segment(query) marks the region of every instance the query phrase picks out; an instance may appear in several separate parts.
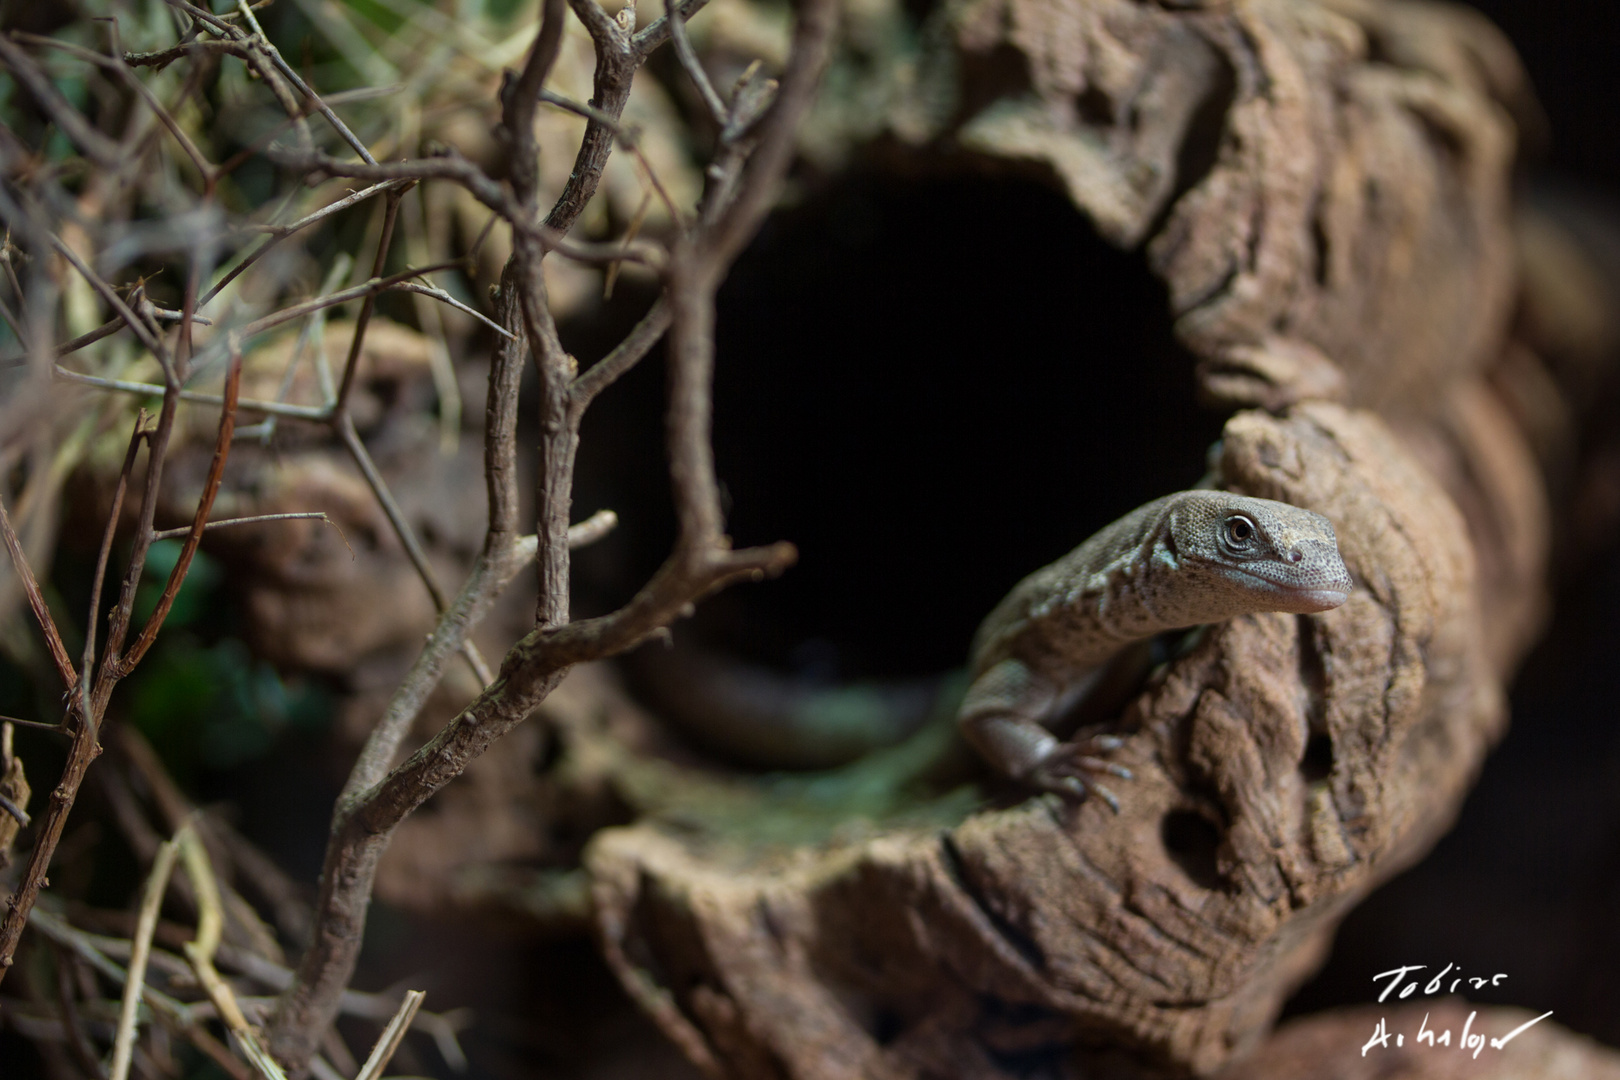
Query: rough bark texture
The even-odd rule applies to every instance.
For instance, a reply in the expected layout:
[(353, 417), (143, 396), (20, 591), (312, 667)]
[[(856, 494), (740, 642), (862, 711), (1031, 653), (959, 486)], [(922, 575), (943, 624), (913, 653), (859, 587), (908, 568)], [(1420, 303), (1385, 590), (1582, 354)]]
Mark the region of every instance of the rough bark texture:
[(1072, 809), (1049, 797), (975, 814), (948, 828), (889, 828), (852, 843), (832, 833), (817, 843), (781, 844), (656, 819), (601, 835), (589, 853), (600, 927), (620, 976), (692, 1057), (723, 1076), (1016, 1076), (1032, 1054), (1064, 1062), (1090, 1044), (1168, 1068), (1210, 1072), (1263, 1035), (1287, 994), (1320, 961), (1338, 917), (1367, 889), (1416, 857), (1445, 830), (1504, 715), (1498, 680), (1485, 649), (1472, 589), (1473, 561), (1460, 514), (1373, 415), (1314, 403), (1281, 418), (1244, 411), (1228, 425), (1220, 467), (1228, 487), (1314, 509), (1335, 520), (1347, 565), (1363, 586), (1345, 607), (1321, 616), (1256, 615), (1213, 628), (1155, 679), (1124, 716), (1127, 744), (1116, 759), (1137, 773), (1118, 817), (1097, 800)]
[(1207, 629), (1124, 710), (1119, 760), (1136, 774), (1118, 816), (1096, 800), (1074, 809), (1050, 797), (967, 813), (960, 792), (805, 835), (774, 835), (761, 823), (798, 812), (769, 792), (735, 806), (730, 820), (667, 813), (601, 833), (587, 853), (600, 936), (624, 985), (694, 1061), (716, 1076), (801, 1078), (1066, 1075), (1210, 1074), (1261, 1043), (1288, 993), (1319, 965), (1338, 920), (1366, 891), (1421, 856), (1451, 823), (1486, 751), (1505, 727), (1503, 681), (1536, 633), (1543, 608), (1548, 509), (1530, 445), (1484, 374), (1501, 356), (1515, 287), (1508, 182), (1518, 117), (1534, 116), (1512, 52), (1488, 25), (1457, 8), (1357, 0), (1152, 5), (1119, 0), (965, 0), (941, 16), (944, 46), (921, 90), (934, 124), (909, 128), (913, 139), (1048, 169), (1110, 240), (1137, 247), (1168, 285), (1177, 330), (1202, 361), (1196, 374), (1213, 403), (1236, 408), (1217, 459), (1223, 486), (1317, 510), (1332, 519), (1359, 590), (1343, 608), (1318, 616), (1257, 615)]
[(1144, 245), (1151, 267), (1168, 283), (1179, 331), (1202, 357), (1204, 386), (1219, 400), (1265, 404), (1332, 391), (1337, 365), (1351, 402), (1380, 408), (1431, 404), (1450, 380), (1476, 372), (1496, 355), (1509, 313), (1512, 273), (1508, 209), (1508, 171), (1516, 140), (1510, 110), (1532, 111), (1512, 48), (1482, 18), (1459, 8), (1368, 0), (1270, 0), (1153, 5), (1124, 0), (963, 0), (947, 9), (959, 67), (950, 122), (935, 135), (997, 158), (1039, 163), (1050, 169), (1105, 236), (1124, 246)]

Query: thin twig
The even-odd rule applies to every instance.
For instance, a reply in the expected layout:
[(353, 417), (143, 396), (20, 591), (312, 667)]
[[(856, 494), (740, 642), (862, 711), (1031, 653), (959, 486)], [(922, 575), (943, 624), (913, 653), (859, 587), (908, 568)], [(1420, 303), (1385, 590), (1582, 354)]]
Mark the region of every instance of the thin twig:
[[(335, 428), (381, 507), (439, 612), (443, 614), (448, 604), (444, 591), (403, 511), (370, 456), (353, 425), (352, 417), (345, 411), (338, 415)], [(475, 644), (468, 640), (460, 646), (481, 685), (488, 685), (493, 679), (493, 674)]]
[[(337, 524), (332, 522), (325, 512), (288, 512), (215, 520), (206, 522), (203, 527), (205, 531), (232, 526), (287, 520), (320, 520), (337, 530)], [(193, 526), (188, 526), (154, 532), (154, 540), (164, 540), (177, 538), (189, 535)]]
[[(340, 415), (346, 411), (358, 369), (358, 361), (376, 300), (376, 293), (367, 293), (356, 318), (349, 352), (344, 365), (334, 412)], [(371, 278), (382, 279), (398, 215), (399, 205), (406, 188), (392, 188), (385, 195), (383, 222), (376, 249)]]
[(595, 513), (585, 520), (569, 527), (567, 538), (568, 545), (572, 551), (591, 545), (607, 535), (619, 524), (618, 514), (611, 510), (602, 510)]
[(640, 133), (638, 129), (622, 124), (615, 116), (589, 105), (576, 102), (561, 95), (542, 90), (540, 94), (540, 100), (586, 118), (612, 132), (622, 146), (635, 157), (670, 215), (671, 221), (678, 226), (683, 226), (685, 217), (679, 209), (640, 148)]
[[(540, 270), (544, 241), (523, 227), (513, 227), (513, 251), (497, 295), (497, 318), (527, 342), (540, 367), (542, 452), (536, 542), (542, 585), (536, 628), (506, 654), (500, 677), (420, 750), (388, 772), (404, 731), (469, 625), (486, 607), (514, 539), (500, 522), (511, 481), (502, 439), (486, 438), (486, 472), (491, 494), (491, 519), (484, 553), (368, 740), (335, 808), (316, 910), (318, 931), (270, 1022), (270, 1044), (281, 1061), (301, 1069), (314, 1054), (316, 1033), (330, 1025), (355, 961), (376, 866), (396, 825), (544, 700), (572, 664), (625, 650), (682, 616), (697, 599), (731, 582), (778, 573), (796, 558), (791, 544), (733, 551), (723, 532), (708, 440), (714, 291), (737, 250), (732, 235), (758, 217), (717, 215), (710, 227), (722, 230), (721, 244), (706, 235), (684, 240), (669, 283), (674, 296), (669, 315), (681, 329), (681, 347), (673, 349), (669, 444), (681, 532), (670, 559), (627, 606), (603, 618), (568, 622), (567, 517), (578, 416), (572, 362), (557, 342)], [(809, 0), (803, 7), (781, 101), (759, 142), (772, 150), (768, 167), (752, 169), (740, 182), (749, 208), (768, 204), (787, 165), (787, 143), (808, 105), (808, 91), (826, 64), (835, 14), (834, 0)], [(641, 59), (632, 37), (590, 0), (572, 2), (598, 45), (597, 108), (616, 118)], [(532, 204), (530, 157), (533, 80), (520, 77), (503, 88), (503, 136), (509, 143), (513, 190), (521, 208)], [(546, 221), (547, 227), (566, 233), (598, 182), (613, 132), (592, 120), (568, 185)], [(511, 404), (497, 394), (517, 352), (502, 346), (492, 373), (487, 431), (505, 433)], [(597, 391), (634, 360), (626, 354), (585, 387)], [(638, 357), (661, 332), (661, 312), (636, 341)], [(525, 73), (533, 71), (556, 0), (551, 0)]]
[(337, 200), (294, 222), (284, 225), (267, 224), (251, 226), (251, 230), (268, 234), (265, 242), (229, 271), (199, 299), (199, 304), (206, 304), (243, 272), (265, 255), (279, 241), (338, 212), (389, 190), (406, 187), (413, 183), (413, 179), (400, 179), (380, 182)]
[(106, 1072), (98, 1055), (86, 1032), (76, 1003), (70, 967), (82, 962), (62, 946), (52, 943), (51, 947), (56, 959), (57, 997), (62, 1026), (71, 1052), (81, 1070), (93, 1080), (105, 1080)]
[(80, 692), (84, 700), (89, 700), (91, 692), (91, 673), (94, 664), (96, 637), (99, 624), (101, 595), (117, 525), (122, 515), (122, 508), (130, 477), (133, 473), (139, 444), (148, 437), (145, 431), (146, 412), (140, 409), (134, 426), (114, 494), (92, 578), (90, 602), (86, 624), (85, 645), (81, 661)]
[(67, 728), (62, 725), (8, 716), (0, 716), (0, 723), (13, 724), (22, 727), (49, 732), (61, 735), (69, 734)]
[(205, 181), (211, 181), (215, 174), (215, 169), (171, 114), (146, 85), (120, 57), (109, 57), (63, 40), (17, 31), (13, 36), (36, 46), (54, 48), (106, 70), (112, 71), (144, 101), (163, 125), (169, 130)]
[(230, 987), (214, 968), (213, 959), (219, 947), (224, 921), (220, 890), (205, 848), (194, 826), (189, 822), (175, 835), (198, 906), (198, 926), (196, 939), (185, 945), (185, 954), (209, 998), (250, 1062), (268, 1080), (288, 1080), (280, 1067), (263, 1048), (256, 1033), (243, 1014)]
[(395, 286), (397, 290), (418, 294), (437, 300), (468, 315), (492, 329), (497, 333), (510, 339), (514, 337), (512, 333), (489, 317), (453, 297), (445, 290), (408, 281), (404, 281)]
[(383, 1070), (392, 1058), (411, 1023), (425, 996), (425, 992), (412, 990), (407, 992), (396, 1013), (380, 1036), (371, 1053), (355, 1080), (380, 1080)]
[(575, 378), (570, 390), (570, 398), (576, 411), (583, 411), (598, 394), (638, 363), (664, 334), (670, 324), (670, 308), (666, 299), (661, 297), (625, 338), (606, 356)]
[[(163, 396), (165, 388), (155, 384), (93, 376), (69, 370), (58, 365), (53, 368), (53, 377), (83, 385), (147, 396)], [(329, 409), (324, 406), (303, 406), (256, 399), (241, 399), (238, 403), (238, 411), (250, 411), (316, 422), (326, 422), (329, 418)], [(181, 389), (178, 396), (180, 400), (202, 404), (223, 405), (224, 395)]]
[(688, 16), (682, 12), (678, 4), (666, 2), (667, 20), (672, 32), (674, 48), (679, 61), (701, 96), (712, 117), (721, 128), (725, 127), (729, 119), (728, 109), (714, 88), (695, 51), (688, 36), (686, 24)]
[[(252, 1073), (231, 1052), (200, 1025), (198, 1011), (152, 987), (137, 984), (143, 1000), (159, 1020), (184, 1037), (221, 1067), (234, 1080), (256, 1080)], [(61, 918), (36, 908), (29, 913), (29, 925), (86, 960), (96, 971), (116, 984), (129, 985), (127, 972), (97, 947), (92, 937), (73, 927)]]
[(0, 33), (0, 60), (18, 82), (22, 84), (61, 131), (101, 168), (116, 169), (120, 159), (119, 146), (91, 126), (32, 58), (5, 35)]
[(136, 1031), (137, 1007), (141, 999), (147, 965), (160, 908), (178, 853), (178, 841), (171, 840), (160, 845), (146, 880), (128, 969), (126, 974), (121, 1007), (109, 1073), (109, 1080), (127, 1080)]
[[(58, 673), (63, 678), (65, 688), (70, 691), (75, 688), (77, 681), (72, 662), (21, 544), (6, 511), (4, 499), (0, 497), (0, 534), (9, 553), (15, 573), (22, 585), (30, 607), (45, 637), (47, 646)], [(6, 954), (0, 951), (0, 963)]]
[(166, 382), (173, 378), (168, 351), (145, 321), (137, 316), (111, 286), (94, 273), (70, 247), (53, 233), (46, 233), (48, 241), (102, 297), (152, 354), (157, 357), (165, 372)]
[[(241, 378), (242, 360), (240, 351), (233, 351), (224, 391), (224, 401), (217, 433), (215, 451), (194, 518), (180, 553), (154, 609), (133, 645), (116, 661), (117, 678), (127, 677), (154, 642), (188, 572), (222, 481), (224, 466), (229, 455)], [(109, 649), (115, 647), (109, 639)]]
[(26, 828), (31, 824), (31, 819), (24, 809), (20, 807), (9, 798), (0, 793), (0, 810), (12, 817), (20, 826)]

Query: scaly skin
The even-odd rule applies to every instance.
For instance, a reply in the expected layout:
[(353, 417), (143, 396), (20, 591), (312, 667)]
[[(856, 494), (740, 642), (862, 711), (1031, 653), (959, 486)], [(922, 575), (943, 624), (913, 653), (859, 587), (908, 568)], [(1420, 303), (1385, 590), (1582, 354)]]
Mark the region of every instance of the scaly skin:
[[(1166, 632), (1264, 611), (1315, 613), (1335, 608), (1347, 599), (1353, 584), (1340, 556), (1331, 522), (1319, 514), (1283, 503), (1217, 491), (1197, 490), (1177, 493), (1148, 503), (1103, 529), (1068, 554), (1021, 581), (984, 621), (975, 637), (971, 663), (972, 682), (957, 716), (964, 736), (997, 771), (1034, 788), (1084, 799), (1089, 789), (1081, 773), (1105, 773), (1129, 779), (1129, 772), (1094, 755), (1116, 746), (1119, 740), (1104, 736), (1063, 744), (1043, 726), (1074, 705), (1112, 657), (1130, 644)], [(1117, 809), (1116, 797), (1093, 781), (1091, 786)]]

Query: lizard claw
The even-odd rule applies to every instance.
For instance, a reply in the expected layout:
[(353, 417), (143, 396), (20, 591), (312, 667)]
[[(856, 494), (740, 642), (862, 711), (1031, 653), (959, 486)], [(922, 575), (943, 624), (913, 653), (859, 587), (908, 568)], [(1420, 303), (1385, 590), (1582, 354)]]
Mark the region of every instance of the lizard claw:
[(1123, 745), (1123, 740), (1113, 735), (1099, 735), (1060, 746), (1036, 767), (1026, 778), (1027, 784), (1040, 790), (1053, 792), (1076, 801), (1084, 801), (1093, 790), (1117, 814), (1121, 809), (1120, 801), (1114, 793), (1093, 778), (1089, 783), (1082, 775), (1104, 774), (1127, 780), (1134, 779), (1134, 774), (1127, 768), (1095, 756), (1093, 752), (1114, 750)]
[(1129, 780), (1134, 779), (1134, 774), (1125, 767), (1090, 756), (1079, 756), (1074, 759), (1076, 766), (1082, 766), (1092, 772), (1104, 772), (1119, 778)]
[(1117, 750), (1125, 741), (1117, 735), (1094, 735), (1058, 746), (1024, 780), (1032, 787), (1081, 802), (1094, 791), (1115, 813), (1119, 813), (1119, 797), (1095, 780), (1098, 773), (1118, 777), (1122, 780), (1133, 780), (1137, 777), (1130, 769), (1097, 756), (1097, 751)]

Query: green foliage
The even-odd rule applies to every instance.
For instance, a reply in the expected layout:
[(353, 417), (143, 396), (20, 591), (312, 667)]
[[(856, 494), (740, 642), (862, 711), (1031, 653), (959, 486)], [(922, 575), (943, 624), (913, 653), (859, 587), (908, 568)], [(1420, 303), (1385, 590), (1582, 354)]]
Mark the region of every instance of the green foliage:
[[(243, 641), (227, 635), (208, 643), (200, 625), (217, 616), (227, 601), (216, 592), (223, 577), (217, 563), (198, 553), (155, 646), (129, 682), (129, 720), (147, 737), (182, 784), (190, 782), (200, 771), (231, 768), (268, 753), (278, 736), (291, 729), (320, 729), (330, 713), (329, 695), (319, 683), (301, 678), (283, 679), (269, 663), (255, 658)], [(137, 622), (148, 617), (179, 555), (179, 541), (154, 543), (147, 564), (147, 577), (137, 594)]]

